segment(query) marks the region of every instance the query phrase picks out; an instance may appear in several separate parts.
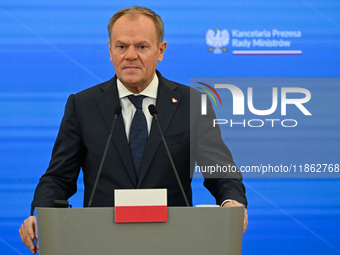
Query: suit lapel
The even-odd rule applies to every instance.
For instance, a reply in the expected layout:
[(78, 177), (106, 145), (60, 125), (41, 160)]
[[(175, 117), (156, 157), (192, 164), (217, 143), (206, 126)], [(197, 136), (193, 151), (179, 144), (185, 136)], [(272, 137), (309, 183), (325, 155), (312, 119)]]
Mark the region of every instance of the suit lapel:
[[(159, 121), (161, 128), (163, 134), (165, 134), (169, 126), (177, 108), (178, 104), (180, 103), (181, 95), (174, 91), (178, 87), (173, 83), (171, 83), (164, 79), (158, 71), (157, 73), (159, 80), (159, 84), (156, 105), (158, 116)], [(157, 151), (159, 148), (161, 141), (161, 137), (158, 129), (157, 124), (154, 119), (153, 119), (147, 145), (145, 152), (140, 176), (137, 187), (138, 188), (143, 180)]]
[[(114, 115), (114, 110), (116, 106), (120, 104), (116, 82), (116, 77), (115, 77), (102, 87), (103, 93), (99, 94), (95, 99), (100, 112), (105, 124), (109, 134), (110, 133), (112, 126)], [(133, 164), (129, 146), (127, 141), (124, 123), (123, 119), (121, 114), (117, 119), (115, 129), (113, 132), (112, 140), (125, 167), (131, 179), (135, 186), (137, 185), (137, 179)]]

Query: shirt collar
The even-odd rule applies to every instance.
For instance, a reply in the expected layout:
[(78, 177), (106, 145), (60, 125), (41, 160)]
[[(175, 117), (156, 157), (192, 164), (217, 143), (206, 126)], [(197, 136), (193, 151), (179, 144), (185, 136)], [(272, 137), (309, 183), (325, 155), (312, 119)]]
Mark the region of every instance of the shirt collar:
[[(155, 74), (154, 77), (150, 84), (142, 91), (137, 95), (144, 95), (150, 98), (152, 98), (156, 99), (157, 97), (157, 93), (159, 81), (158, 77), (155, 72)], [(134, 94), (126, 88), (118, 78), (117, 79), (117, 86), (119, 97), (120, 99), (128, 96)]]

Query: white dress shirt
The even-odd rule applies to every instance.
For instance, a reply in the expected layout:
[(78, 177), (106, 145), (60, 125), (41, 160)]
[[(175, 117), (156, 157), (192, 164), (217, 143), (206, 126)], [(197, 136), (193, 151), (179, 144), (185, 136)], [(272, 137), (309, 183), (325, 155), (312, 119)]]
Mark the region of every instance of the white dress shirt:
[(135, 107), (127, 97), (127, 96), (132, 95), (142, 95), (146, 96), (142, 103), (142, 109), (144, 114), (146, 118), (148, 133), (149, 135), (153, 116), (149, 113), (148, 106), (152, 104), (156, 105), (156, 101), (158, 89), (159, 80), (156, 74), (155, 74), (154, 78), (148, 86), (142, 91), (138, 94), (135, 94), (130, 91), (123, 85), (119, 79), (117, 79), (117, 86), (121, 107), (122, 105), (122, 115), (125, 127), (126, 135), (129, 142), (129, 136), (131, 123), (133, 119), (136, 109)]

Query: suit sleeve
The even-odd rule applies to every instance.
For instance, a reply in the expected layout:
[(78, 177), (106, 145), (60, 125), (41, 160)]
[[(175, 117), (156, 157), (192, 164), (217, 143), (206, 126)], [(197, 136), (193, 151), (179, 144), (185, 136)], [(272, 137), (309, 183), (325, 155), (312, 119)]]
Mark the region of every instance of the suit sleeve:
[(54, 207), (54, 199), (63, 200), (68, 200), (77, 190), (77, 186), (76, 184), (80, 169), (84, 158), (85, 152), (75, 109), (74, 95), (71, 95), (68, 99), (65, 109), (65, 112), (60, 127), (58, 135), (55, 142), (50, 163), (46, 173), (41, 178), (35, 192), (33, 201), (31, 205), (31, 214), (33, 214), (35, 207)]
[(205, 179), (204, 185), (216, 199), (216, 204), (221, 205), (225, 200), (230, 199), (235, 200), (247, 206), (247, 200), (245, 194), (245, 188), (242, 179), (242, 174), (236, 167), (230, 151), (222, 139), (219, 125), (213, 126), (213, 120), (216, 119), (215, 113), (209, 100), (208, 99), (207, 111), (207, 115), (201, 115), (200, 111), (201, 107), (201, 96), (194, 95), (196, 96), (191, 96), (191, 133), (193, 134), (191, 148), (197, 165), (194, 171), (199, 169)]

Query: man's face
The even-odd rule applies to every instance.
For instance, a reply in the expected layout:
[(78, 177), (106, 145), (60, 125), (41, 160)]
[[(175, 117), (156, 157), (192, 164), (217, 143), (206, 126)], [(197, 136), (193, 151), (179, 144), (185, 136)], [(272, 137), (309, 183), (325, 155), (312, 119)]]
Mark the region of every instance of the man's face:
[(158, 61), (162, 61), (167, 42), (163, 42), (159, 43), (157, 38), (155, 25), (152, 19), (142, 14), (134, 18), (133, 18), (128, 15), (124, 15), (117, 20), (112, 27), (111, 36), (111, 40), (108, 40), (110, 54), (110, 58), (118, 78), (131, 92), (138, 93), (145, 89), (153, 79)]

